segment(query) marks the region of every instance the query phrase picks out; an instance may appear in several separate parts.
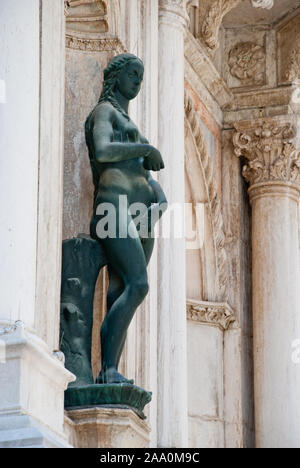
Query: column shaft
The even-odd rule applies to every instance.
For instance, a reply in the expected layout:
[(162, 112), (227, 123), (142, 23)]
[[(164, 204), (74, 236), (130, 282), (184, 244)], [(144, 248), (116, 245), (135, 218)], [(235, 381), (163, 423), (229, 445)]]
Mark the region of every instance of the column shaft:
[(284, 186), (269, 188), (267, 193), (259, 194), (259, 189), (252, 190), (253, 201), (252, 206), (253, 225), (252, 229), (253, 267), (253, 313), (254, 335), (254, 366), (256, 447), (300, 447), (300, 403), (299, 399), (300, 387), (300, 370), (292, 360), (292, 342), (300, 337), (299, 266), (298, 219), (298, 191)]
[(293, 359), (293, 342), (300, 338), (300, 316), (299, 233), (300, 152), (294, 148), (293, 141), (296, 133), (292, 115), (273, 119), (265, 119), (254, 122), (241, 122), (235, 125), (238, 131), (234, 137), (235, 152), (237, 156), (244, 156), (248, 161), (243, 170), (243, 175), (250, 184), (249, 194), (252, 206), (253, 296), (255, 424), (256, 446), (260, 448), (291, 448), (300, 447), (300, 371)]
[[(158, 445), (162, 447), (187, 447), (188, 432), (187, 423), (187, 374), (186, 351), (186, 307), (185, 244), (184, 233), (180, 239), (174, 239), (171, 232), (171, 239), (159, 239), (158, 254)], [(160, 173), (159, 177), (161, 185), (166, 193), (170, 208), (175, 203), (179, 203), (183, 210), (185, 198), (184, 169), (184, 27), (185, 2), (160, 1), (159, 28), (159, 142), (158, 146), (163, 156), (166, 169)]]

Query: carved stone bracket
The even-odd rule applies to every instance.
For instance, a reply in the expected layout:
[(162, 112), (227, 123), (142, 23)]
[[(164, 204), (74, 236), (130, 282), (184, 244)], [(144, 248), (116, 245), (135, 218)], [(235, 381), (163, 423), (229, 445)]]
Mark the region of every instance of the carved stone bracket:
[(209, 8), (205, 19), (202, 26), (202, 36), (205, 43), (210, 49), (214, 50), (218, 48), (219, 46), (218, 38), (220, 26), (225, 15), (240, 3), (244, 0), (215, 0)]
[(237, 157), (243, 156), (249, 161), (243, 168), (243, 175), (251, 186), (255, 184), (269, 182), (286, 182), (296, 184), (300, 184), (300, 150), (296, 150), (293, 141), (296, 134), (295, 128), (291, 122), (272, 119), (263, 119), (256, 122), (242, 122), (235, 125), (237, 131), (233, 136), (234, 152)]
[(188, 300), (187, 305), (187, 318), (190, 320), (210, 325), (219, 327), (223, 331), (228, 329), (231, 324), (236, 320), (234, 313), (228, 304), (224, 303), (205, 302)]
[[(209, 7), (206, 16), (202, 25), (202, 37), (205, 43), (210, 49), (214, 50), (218, 48), (219, 46), (218, 38), (220, 26), (221, 26), (224, 16), (228, 13), (234, 8), (245, 0), (215, 0)], [(253, 7), (258, 8), (263, 8), (268, 9), (272, 8), (274, 4), (272, 0), (252, 0)]]

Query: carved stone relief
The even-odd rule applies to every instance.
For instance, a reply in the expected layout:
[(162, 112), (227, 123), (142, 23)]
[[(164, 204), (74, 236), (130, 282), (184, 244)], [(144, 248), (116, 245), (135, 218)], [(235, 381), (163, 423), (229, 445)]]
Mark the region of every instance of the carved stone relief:
[(71, 49), (84, 51), (101, 52), (109, 52), (113, 51), (116, 54), (120, 54), (126, 52), (125, 48), (121, 41), (116, 37), (107, 37), (96, 39), (88, 39), (80, 38), (68, 35), (66, 37), (66, 47)]
[(225, 237), (223, 223), (223, 218), (221, 208), (221, 202), (218, 193), (217, 185), (214, 174), (214, 170), (212, 161), (207, 149), (201, 128), (198, 120), (198, 116), (194, 108), (192, 101), (186, 91), (185, 96), (185, 115), (194, 138), (196, 146), (199, 152), (199, 157), (205, 182), (205, 187), (207, 191), (208, 207), (210, 215), (215, 248), (215, 254), (218, 277), (218, 287), (222, 300), (227, 300), (227, 276), (228, 278), (227, 269), (227, 256), (225, 246)]
[(230, 50), (228, 63), (231, 75), (239, 80), (241, 86), (257, 85), (256, 86), (265, 84), (266, 64), (266, 56), (264, 48), (261, 46), (252, 42), (240, 42)]
[(290, 82), (296, 81), (300, 79), (300, 36), (297, 42), (294, 49), (293, 48), (288, 59), (288, 62), (286, 74), (286, 80)]
[(190, 320), (210, 325), (219, 327), (223, 331), (228, 329), (231, 323), (235, 321), (236, 319), (232, 310), (227, 304), (223, 303), (217, 303), (194, 301), (188, 300), (187, 305), (187, 318)]

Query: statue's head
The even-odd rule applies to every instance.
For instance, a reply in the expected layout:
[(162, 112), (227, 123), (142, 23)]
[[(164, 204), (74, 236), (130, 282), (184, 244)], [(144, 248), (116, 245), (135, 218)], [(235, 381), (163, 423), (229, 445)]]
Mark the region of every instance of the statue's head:
[(114, 97), (115, 90), (118, 90), (126, 99), (131, 100), (137, 96), (140, 90), (143, 79), (144, 71), (144, 67), (142, 61), (133, 54), (125, 53), (112, 58), (104, 72), (103, 90), (101, 96), (100, 101), (108, 100), (111, 101)]

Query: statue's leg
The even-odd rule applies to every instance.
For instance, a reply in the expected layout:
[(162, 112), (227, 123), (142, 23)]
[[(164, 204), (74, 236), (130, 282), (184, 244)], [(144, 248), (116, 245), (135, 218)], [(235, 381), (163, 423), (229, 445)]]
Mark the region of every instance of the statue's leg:
[[(147, 267), (145, 256), (140, 239), (128, 236), (127, 238), (112, 238), (102, 239), (101, 243), (104, 247), (109, 263), (122, 280), (124, 285), (124, 290), (108, 311), (104, 320), (101, 331), (102, 369), (97, 382), (114, 382), (123, 381), (117, 371), (118, 360), (123, 348), (127, 330), (137, 308), (148, 293)], [(131, 219), (128, 215), (128, 224), (131, 223)]]
[[(109, 275), (109, 281), (112, 282), (112, 287), (111, 292), (108, 296), (108, 302), (112, 300), (115, 301), (117, 297), (119, 297), (122, 292), (124, 288), (123, 284), (119, 277), (117, 277), (116, 273), (114, 271), (110, 277)], [(143, 239), (142, 246), (146, 260), (146, 264), (148, 265), (153, 251), (154, 243), (154, 239), (150, 238), (148, 239)], [(118, 367), (123, 349), (126, 342), (127, 332), (124, 337), (123, 343), (121, 345), (117, 363), (117, 367)], [(110, 307), (108, 305), (108, 310)]]
[(124, 285), (122, 280), (120, 277), (110, 265), (108, 267), (109, 284), (107, 294), (107, 310), (111, 310), (110, 309), (115, 301), (117, 300), (124, 290)]
[[(110, 265), (108, 268), (109, 281), (109, 285), (107, 295), (107, 310), (109, 311), (111, 308), (114, 302), (120, 297), (124, 290), (124, 286), (123, 282), (120, 277), (113, 269)], [(122, 352), (123, 349), (125, 344), (127, 333), (126, 333), (124, 337), (123, 341), (120, 347), (120, 352), (117, 361), (117, 368), (118, 368)]]

